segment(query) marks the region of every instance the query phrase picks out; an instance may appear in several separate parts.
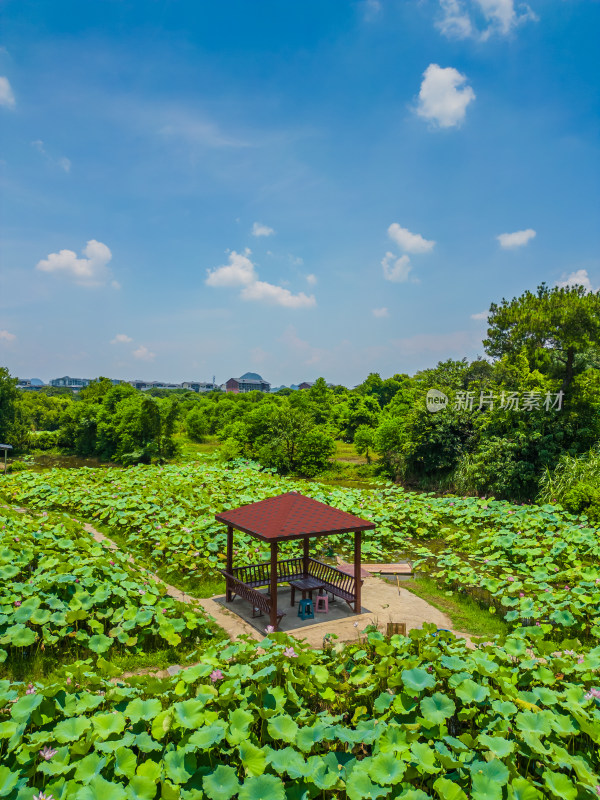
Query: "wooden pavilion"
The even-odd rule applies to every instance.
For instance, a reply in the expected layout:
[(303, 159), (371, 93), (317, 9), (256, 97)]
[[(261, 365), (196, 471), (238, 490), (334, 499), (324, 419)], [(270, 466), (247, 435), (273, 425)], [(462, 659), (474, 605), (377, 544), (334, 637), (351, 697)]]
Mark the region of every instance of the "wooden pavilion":
[[(217, 520), (227, 525), (227, 542), (226, 569), (222, 571), (226, 579), (226, 601), (231, 602), (236, 595), (248, 601), (259, 614), (267, 613), (274, 630), (285, 613), (277, 608), (277, 587), (279, 583), (289, 583), (292, 588), (292, 606), (296, 589), (302, 592), (303, 597), (314, 590), (328, 592), (348, 602), (355, 613), (361, 613), (361, 532), (377, 527), (373, 523), (295, 492), (291, 492), (214, 515)], [(354, 532), (354, 575), (349, 575), (334, 567), (310, 557), (309, 542), (310, 538)], [(270, 560), (256, 564), (233, 567), (233, 529), (244, 532), (270, 545)], [(303, 543), (302, 556), (278, 561), (278, 543), (296, 539), (301, 539)], [(259, 587), (268, 587), (268, 594), (258, 591)]]

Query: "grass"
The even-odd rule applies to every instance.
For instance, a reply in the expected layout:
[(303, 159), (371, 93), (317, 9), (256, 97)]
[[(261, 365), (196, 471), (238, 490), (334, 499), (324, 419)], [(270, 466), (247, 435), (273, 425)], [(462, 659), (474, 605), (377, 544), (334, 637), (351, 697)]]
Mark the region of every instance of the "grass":
[(213, 455), (219, 448), (221, 443), (216, 436), (208, 436), (201, 442), (192, 441), (186, 434), (180, 433), (174, 436), (174, 439), (179, 448), (179, 455), (173, 461), (173, 463), (183, 463), (197, 460), (198, 456)]
[(499, 636), (507, 635), (510, 631), (509, 626), (501, 619), (492, 614), (467, 595), (445, 590), (439, 587), (435, 581), (429, 578), (421, 577), (408, 581), (402, 581), (401, 586), (425, 600), (449, 616), (455, 629), (477, 636)]

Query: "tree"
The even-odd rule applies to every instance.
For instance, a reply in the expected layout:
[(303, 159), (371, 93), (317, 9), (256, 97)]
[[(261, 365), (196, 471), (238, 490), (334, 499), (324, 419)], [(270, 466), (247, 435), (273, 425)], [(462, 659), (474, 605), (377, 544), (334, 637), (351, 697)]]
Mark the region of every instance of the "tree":
[(203, 441), (209, 430), (209, 423), (206, 416), (201, 408), (197, 407), (191, 410), (186, 416), (185, 421), (186, 430), (191, 439), (198, 442)]
[(357, 453), (366, 457), (368, 464), (371, 461), (370, 452), (374, 447), (375, 432), (374, 429), (366, 425), (360, 425), (356, 431), (354, 438), (354, 443)]
[(488, 319), (488, 337), (484, 342), (485, 351), (492, 357), (513, 356), (524, 350), (531, 364), (543, 372), (555, 373), (562, 381), (561, 391), (568, 392), (576, 374), (585, 368), (585, 352), (600, 346), (600, 292), (587, 292), (583, 286), (555, 287), (551, 289), (542, 283), (535, 294), (529, 291), (510, 301), (503, 299), (500, 305), (491, 303)]
[(17, 421), (17, 410), (20, 390), (17, 387), (17, 379), (11, 377), (8, 369), (0, 366), (0, 442), (9, 444), (13, 443), (10, 440)]

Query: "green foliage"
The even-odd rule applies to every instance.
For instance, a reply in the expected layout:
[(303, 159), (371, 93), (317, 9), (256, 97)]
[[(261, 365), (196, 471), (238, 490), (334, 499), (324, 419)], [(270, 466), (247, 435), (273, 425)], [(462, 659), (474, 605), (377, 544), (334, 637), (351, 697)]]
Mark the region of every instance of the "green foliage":
[(209, 431), (209, 423), (202, 409), (198, 407), (194, 407), (187, 415), (185, 419), (186, 432), (192, 440), (200, 442), (204, 440)]
[(163, 585), (154, 581), (147, 572), (132, 565), (126, 553), (110, 550), (95, 541), (87, 531), (64, 515), (44, 515), (40, 517), (0, 508), (0, 659), (6, 672), (22, 669), (23, 661), (41, 649), (50, 663), (89, 655), (89, 651), (110, 656), (125, 653), (146, 652), (170, 645), (192, 642), (198, 638), (210, 636), (210, 629), (202, 615), (183, 606), (167, 595)]
[(529, 291), (510, 301), (503, 299), (500, 305), (493, 303), (490, 307), (488, 337), (484, 342), (485, 351), (493, 357), (512, 356), (526, 351), (530, 363), (535, 364), (542, 372), (562, 379), (562, 391), (568, 391), (575, 376), (584, 366), (586, 353), (589, 349), (600, 345), (600, 292), (587, 292), (582, 285), (550, 288), (541, 283), (536, 294)]
[(354, 443), (357, 454), (358, 453), (365, 456), (368, 462), (370, 463), (370, 452), (374, 449), (375, 435), (374, 429), (365, 425), (361, 425), (356, 431), (354, 437)]
[[(362, 642), (320, 652), (294, 641), (294, 658), (285, 651), (291, 642), (284, 634), (273, 634), (259, 643), (238, 640), (224, 648), (209, 647), (198, 655), (199, 663), (161, 682), (148, 678), (111, 682), (109, 663), (104, 676), (87, 661), (76, 662), (53, 682), (31, 684), (26, 695), (23, 683), (0, 683), (0, 741), (4, 741), (0, 771), (0, 795), (30, 798), (44, 790), (44, 796), (113, 799), (205, 796), (212, 800), (283, 800), (287, 797), (424, 799), (431, 797), (484, 800), (594, 797), (600, 765), (597, 744), (600, 733), (600, 711), (594, 683), (600, 655), (596, 650), (553, 658), (553, 644), (540, 637), (513, 636), (506, 644), (479, 644), (474, 651), (448, 633), (437, 634), (433, 625), (387, 640), (378, 632), (368, 630)], [(508, 650), (528, 654), (519, 660), (509, 656)]]
[(579, 457), (574, 457), (564, 454), (559, 460), (554, 470), (547, 469), (541, 481), (539, 498), (541, 502), (548, 502), (559, 503), (571, 512), (577, 514), (585, 514), (594, 524), (600, 524), (600, 448), (594, 448), (584, 455)]

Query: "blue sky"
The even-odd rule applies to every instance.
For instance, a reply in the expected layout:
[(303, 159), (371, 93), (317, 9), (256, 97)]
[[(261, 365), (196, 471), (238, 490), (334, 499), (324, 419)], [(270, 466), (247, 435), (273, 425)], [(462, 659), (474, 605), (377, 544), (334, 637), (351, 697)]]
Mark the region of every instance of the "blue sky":
[(0, 362), (20, 377), (98, 376), (171, 380), (226, 379), (252, 369), (277, 385), (323, 377), (352, 386), (370, 373), (414, 372), (446, 358), (481, 355), (488, 304), (546, 283), (578, 281), (595, 290), (600, 287), (600, 182), (597, 35), (600, 25), (600, 2), (591, 0), (417, 0), (325, 0), (119, 1), (7, 0), (0, 46), (0, 100), (2, 195), (0, 294)]

